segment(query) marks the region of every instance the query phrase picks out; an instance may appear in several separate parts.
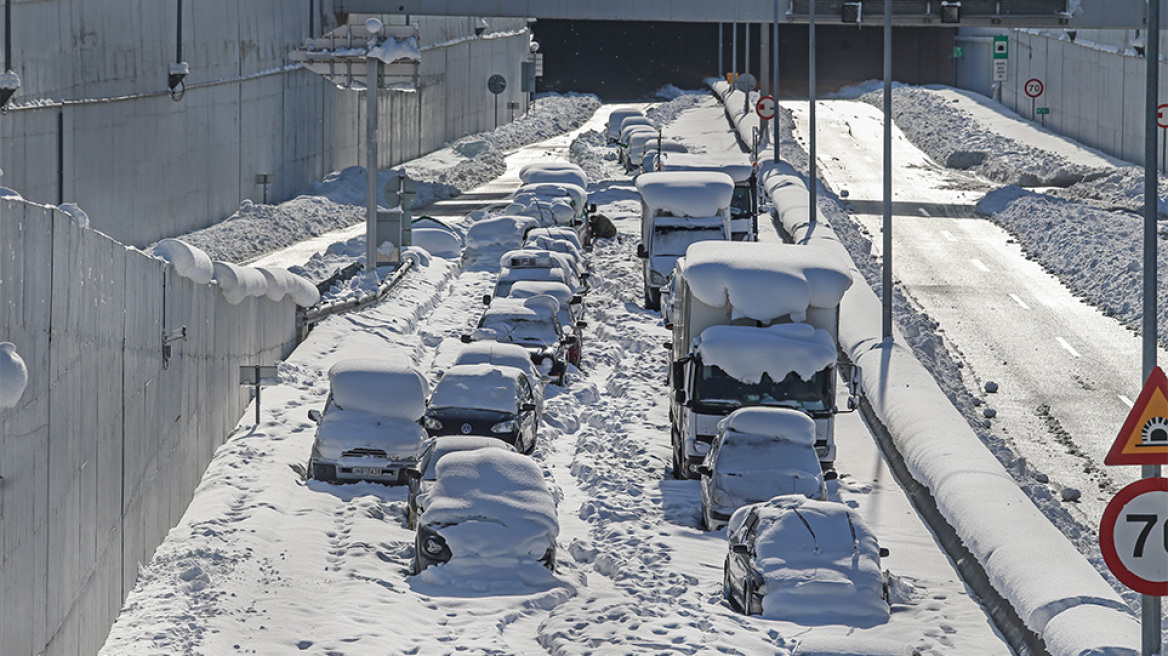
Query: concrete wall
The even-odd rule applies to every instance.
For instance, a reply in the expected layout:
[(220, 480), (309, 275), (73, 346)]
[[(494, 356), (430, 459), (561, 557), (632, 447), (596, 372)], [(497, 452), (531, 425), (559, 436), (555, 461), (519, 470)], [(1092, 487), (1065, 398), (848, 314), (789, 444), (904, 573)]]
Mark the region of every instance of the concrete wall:
[[(275, 173), (268, 201), (282, 200), (333, 170), (363, 164), (363, 101), (360, 92), (339, 89), (313, 74), (288, 64), (288, 54), (323, 22), (310, 13), (315, 0), (204, 0), (183, 3), (182, 58), (191, 65), (185, 97), (175, 103), (166, 88), (167, 64), (176, 60), (177, 3), (146, 0), (14, 0), (12, 4), (13, 66), (23, 84), (0, 120), (0, 183), (39, 203), (77, 202), (89, 215), (93, 226), (124, 243), (141, 247), (160, 239), (201, 228), (232, 214), (244, 198), (259, 200), (264, 190), (254, 182), (256, 173)], [(416, 93), (382, 92), (381, 166), (391, 166), (437, 148), (452, 139), (493, 126), (495, 98), (486, 90), (486, 79), (496, 71), (511, 83), (499, 99), (503, 120), (507, 101), (520, 101), (519, 68), (529, 49), (525, 21), (494, 19), (484, 37), (474, 38), (472, 18), (419, 18), (423, 51), (423, 87)]]
[[(6, 656), (96, 654), (143, 564), (182, 514), (213, 453), (231, 431), (249, 402), (249, 392), (238, 385), (238, 365), (275, 362), (289, 353), (296, 340), (294, 304), (253, 298), (233, 306), (224, 301), (216, 285), (199, 285), (174, 275), (169, 266), (77, 224), (66, 214), (38, 205), (0, 198), (0, 341), (12, 341), (29, 368), (29, 384), (16, 408), (0, 411), (0, 652)], [(168, 367), (163, 366), (161, 333), (186, 325), (188, 340), (174, 342)]]

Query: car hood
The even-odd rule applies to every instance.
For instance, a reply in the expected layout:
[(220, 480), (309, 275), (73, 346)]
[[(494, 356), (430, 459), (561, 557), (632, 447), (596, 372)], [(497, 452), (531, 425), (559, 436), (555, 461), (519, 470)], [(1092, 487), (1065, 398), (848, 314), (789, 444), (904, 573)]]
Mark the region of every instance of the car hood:
[(414, 459), (421, 443), (426, 437), (426, 432), (417, 422), (386, 417), (363, 411), (334, 409), (324, 415), (317, 430), (315, 447), (320, 457), (331, 460), (340, 458), (343, 452), (358, 449), (383, 450), (390, 459)]

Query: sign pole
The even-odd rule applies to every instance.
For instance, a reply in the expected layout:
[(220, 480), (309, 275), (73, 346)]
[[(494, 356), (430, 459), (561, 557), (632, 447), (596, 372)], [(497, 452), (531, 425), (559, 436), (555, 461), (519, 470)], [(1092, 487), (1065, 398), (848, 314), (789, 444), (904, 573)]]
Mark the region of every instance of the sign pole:
[(776, 163), (780, 162), (780, 125), (781, 119), (778, 109), (778, 101), (780, 97), (779, 82), (779, 17), (780, 13), (779, 0), (774, 0), (774, 10), (772, 40), (772, 94), (775, 100), (775, 118), (773, 124), (773, 161)]
[(886, 340), (892, 339), (893, 317), (892, 232), (892, 35), (892, 3), (885, 1), (884, 5), (883, 52), (883, 117), (884, 121), (883, 146), (883, 211), (882, 290), (883, 302), (882, 337)]
[(808, 176), (809, 202), (809, 224), (814, 228), (817, 218), (817, 186), (816, 95), (817, 76), (816, 65), (816, 28), (815, 24), (816, 0), (810, 0), (809, 9), (809, 129), (809, 172)]
[(381, 60), (369, 56), (366, 61), (367, 72), (366, 91), (366, 112), (367, 116), (366, 131), (367, 168), (366, 217), (366, 261), (365, 268), (366, 274), (376, 274), (377, 266), (377, 248), (376, 237), (378, 189), (378, 91)]

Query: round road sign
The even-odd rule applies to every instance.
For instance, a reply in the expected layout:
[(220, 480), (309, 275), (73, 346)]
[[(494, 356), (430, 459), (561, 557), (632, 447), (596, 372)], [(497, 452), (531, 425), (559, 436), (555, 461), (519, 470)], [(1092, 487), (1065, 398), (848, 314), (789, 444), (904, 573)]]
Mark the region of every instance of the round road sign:
[(488, 80), (487, 85), (490, 92), (497, 95), (502, 93), (506, 88), (506, 80), (501, 74), (493, 74)]
[(1044, 91), (1044, 86), (1041, 80), (1036, 78), (1032, 78), (1027, 80), (1024, 86), (1024, 90), (1027, 96), (1034, 98), (1042, 95)]
[(774, 118), (776, 109), (774, 98), (768, 94), (760, 97), (756, 103), (756, 112), (761, 119), (768, 120)]
[(1168, 128), (1168, 104), (1160, 104), (1157, 109), (1157, 123), (1160, 128)]
[(757, 85), (757, 80), (751, 73), (742, 73), (735, 78), (735, 88), (742, 91), (747, 92), (755, 89)]
[(1120, 581), (1133, 590), (1142, 594), (1154, 596), (1168, 596), (1168, 478), (1147, 478), (1138, 480), (1122, 489), (1107, 506), (1101, 520), (1100, 529), (1100, 546), (1105, 562)]

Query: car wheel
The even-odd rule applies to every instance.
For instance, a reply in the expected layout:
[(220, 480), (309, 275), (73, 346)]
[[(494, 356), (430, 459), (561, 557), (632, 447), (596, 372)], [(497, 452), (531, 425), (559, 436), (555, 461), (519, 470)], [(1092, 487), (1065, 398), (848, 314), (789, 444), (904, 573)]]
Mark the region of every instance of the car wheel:
[(644, 307), (648, 310), (660, 311), (660, 294), (659, 290), (655, 290), (647, 287), (644, 293)]
[(678, 480), (686, 480), (686, 475), (684, 465), (684, 458), (680, 452), (678, 442), (675, 434), (674, 436), (672, 447), (673, 473), (673, 477)]
[(739, 605), (735, 600), (733, 593), (733, 587), (729, 567), (729, 562), (727, 558), (724, 562), (724, 569), (723, 592), (724, 596), (733, 610), (742, 611)]
[(702, 530), (708, 532), (712, 532), (717, 530), (705, 504), (703, 504), (701, 511), (702, 515), (701, 519), (702, 523)]
[(744, 582), (743, 589), (743, 593), (742, 612), (746, 615), (752, 615), (757, 614), (754, 612), (755, 582), (748, 576)]

